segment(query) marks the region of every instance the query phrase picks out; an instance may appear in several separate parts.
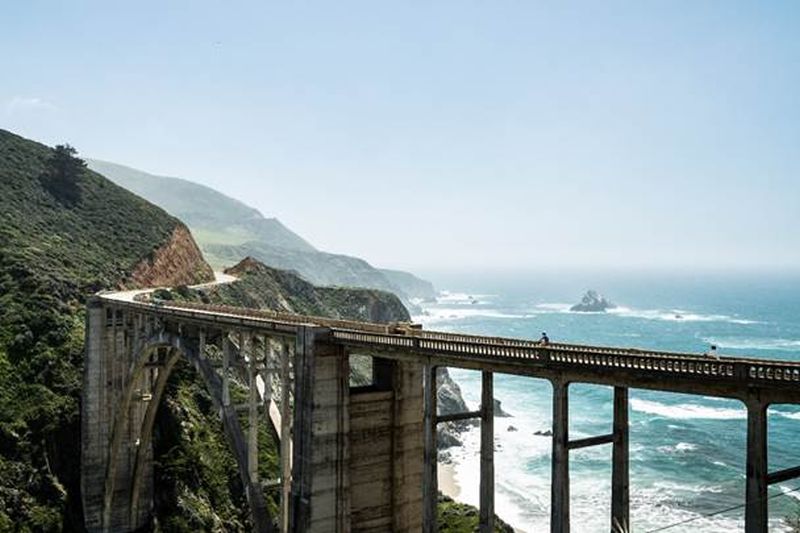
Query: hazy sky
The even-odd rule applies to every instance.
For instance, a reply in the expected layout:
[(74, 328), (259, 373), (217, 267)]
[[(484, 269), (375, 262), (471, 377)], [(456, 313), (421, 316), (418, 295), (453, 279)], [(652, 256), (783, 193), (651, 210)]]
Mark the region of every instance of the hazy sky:
[(800, 2), (569, 2), (478, 1), (252, 2), (221, 1), (49, 2), (31, 0), (4, 3), (0, 36), (0, 126), (46, 143), (69, 142), (86, 155), (207, 184), (275, 216), (322, 249), (358, 255), (382, 266), (461, 269), (602, 266), (788, 267), (800, 270)]

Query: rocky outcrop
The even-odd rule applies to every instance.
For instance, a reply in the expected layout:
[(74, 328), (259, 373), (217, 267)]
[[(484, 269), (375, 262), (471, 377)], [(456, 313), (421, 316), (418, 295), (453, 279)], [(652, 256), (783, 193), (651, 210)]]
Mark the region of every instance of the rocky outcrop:
[(238, 282), (213, 288), (208, 291), (208, 295), (212, 300), (227, 304), (321, 316), (383, 323), (409, 321), (410, 317), (407, 310), (396, 296), (388, 292), (371, 289), (332, 287), (319, 287), (305, 280), (294, 272), (272, 268), (251, 257), (248, 257), (224, 272), (240, 278)]
[(137, 264), (124, 285), (128, 287), (146, 287), (187, 285), (213, 281), (214, 277), (211, 267), (207, 264), (187, 227), (182, 224), (178, 224), (173, 231), (171, 237), (165, 244), (153, 251), (152, 255)]
[[(437, 374), (437, 405), (439, 414), (451, 414), (465, 412), (469, 410), (463, 398), (459, 385), (450, 376), (447, 368), (440, 368)], [(438, 447), (441, 451), (454, 446), (460, 446), (462, 442), (459, 435), (476, 422), (468, 420), (463, 421), (441, 423), (437, 429), (437, 441)]]
[(616, 308), (616, 305), (615, 305), (600, 294), (593, 290), (588, 290), (579, 303), (570, 307), (570, 311), (579, 312), (604, 312), (608, 309)]
[(497, 417), (511, 417), (514, 416), (510, 414), (502, 409), (502, 404), (500, 400), (494, 399), (494, 416)]

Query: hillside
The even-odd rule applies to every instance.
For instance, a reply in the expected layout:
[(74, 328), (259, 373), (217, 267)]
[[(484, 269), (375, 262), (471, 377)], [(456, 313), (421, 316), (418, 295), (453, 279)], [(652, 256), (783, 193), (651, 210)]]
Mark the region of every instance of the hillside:
[(251, 256), (273, 267), (295, 271), (310, 282), (321, 285), (356, 286), (395, 292), (407, 303), (413, 298), (430, 299), (436, 296), (432, 285), (408, 273), (380, 270), (361, 259), (345, 255), (327, 253), (319, 251), (276, 219), (263, 217), (258, 211), (213, 189), (182, 179), (157, 176), (117, 164), (96, 160), (89, 160), (89, 166), (122, 186), (158, 205), (187, 223), (209, 262), (219, 268), (235, 264), (244, 257)]
[(87, 169), (65, 149), (55, 150), (0, 129), (0, 531), (53, 531), (81, 529), (82, 519), (80, 513), (78, 459), (80, 455), (79, 406), (81, 380), (85, 297), (96, 290), (152, 284), (177, 284), (207, 281), (213, 276), (185, 226), (166, 212)]

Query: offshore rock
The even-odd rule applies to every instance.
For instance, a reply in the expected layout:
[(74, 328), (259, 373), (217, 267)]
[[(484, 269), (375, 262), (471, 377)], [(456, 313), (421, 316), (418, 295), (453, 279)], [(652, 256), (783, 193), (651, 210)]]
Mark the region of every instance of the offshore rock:
[(570, 307), (570, 311), (579, 312), (604, 312), (608, 309), (612, 309), (617, 306), (605, 298), (605, 297), (593, 290), (588, 290), (579, 303)]

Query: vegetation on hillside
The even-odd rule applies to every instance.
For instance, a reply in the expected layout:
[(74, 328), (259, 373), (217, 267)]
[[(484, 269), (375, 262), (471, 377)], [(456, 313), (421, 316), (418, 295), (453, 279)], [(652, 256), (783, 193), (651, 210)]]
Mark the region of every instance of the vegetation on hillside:
[(212, 286), (204, 289), (190, 290), (183, 288), (156, 291), (152, 296), (159, 299), (194, 301), (335, 318), (382, 322), (410, 321), (410, 316), (400, 300), (393, 294), (372, 289), (329, 287), (318, 287), (308, 282), (293, 272), (271, 268), (251, 258), (246, 258), (225, 272), (240, 278), (235, 283)]
[[(475, 507), (454, 501), (454, 500), (439, 493), (438, 514), (439, 531), (442, 533), (472, 533), (479, 530), (479, 511)], [(514, 533), (514, 529), (495, 515), (495, 524), (494, 531), (497, 533)]]
[(83, 304), (85, 296), (100, 289), (120, 286), (138, 262), (148, 257), (165, 242), (179, 222), (160, 209), (84, 168), (73, 149), (65, 145), (55, 150), (0, 129), (0, 530), (35, 531), (81, 530), (82, 524), (79, 495), (80, 426), (79, 411), (83, 348)]

